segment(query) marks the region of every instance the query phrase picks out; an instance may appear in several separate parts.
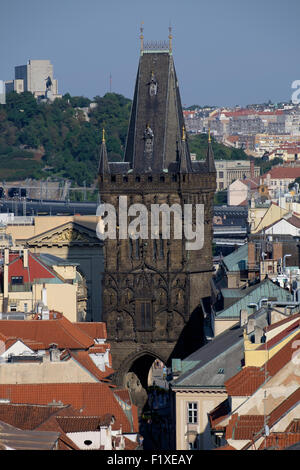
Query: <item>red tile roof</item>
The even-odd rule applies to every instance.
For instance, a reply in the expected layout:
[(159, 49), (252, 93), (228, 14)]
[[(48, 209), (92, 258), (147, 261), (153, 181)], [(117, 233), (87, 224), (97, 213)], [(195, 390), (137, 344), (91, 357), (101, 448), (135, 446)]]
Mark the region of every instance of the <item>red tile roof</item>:
[(264, 439), (260, 446), (258, 450), (269, 449), (267, 448), (272, 448), (272, 450), (282, 450), (290, 446), (299, 442), (300, 442), (300, 432), (296, 433), (290, 433), (285, 432), (281, 433), (272, 433)]
[(282, 340), (284, 339), (290, 334), (294, 332), (300, 327), (300, 318), (297, 318), (295, 322), (294, 322), (285, 329), (276, 335), (264, 344), (262, 344), (255, 350), (262, 350), (271, 348)]
[(228, 444), (225, 445), (220, 447), (218, 447), (212, 450), (222, 450), (220, 451), (226, 450), (224, 451), (231, 450), (237, 450), (237, 449)]
[(0, 320), (0, 334), (6, 338), (6, 340), (19, 339), (26, 343), (29, 347), (37, 349), (48, 349), (49, 345), (53, 343), (57, 344), (59, 349), (86, 349), (94, 344), (93, 340), (86, 334), (69, 321), (65, 316), (54, 320)]
[(29, 405), (6, 403), (0, 403), (0, 420), (13, 426), (23, 430), (33, 430), (51, 416), (60, 412), (67, 407), (58, 406), (36, 405)]
[(280, 321), (265, 327), (264, 330), (266, 332), (268, 332), (282, 325), (295, 319), (300, 318), (300, 313), (298, 313), (293, 315), (292, 315)]
[(94, 431), (98, 430), (102, 426), (108, 427), (112, 422), (113, 418), (111, 414), (107, 414), (102, 417), (96, 416), (97, 417), (89, 416), (56, 416), (56, 419), (60, 427), (65, 433)]
[(294, 419), (288, 426), (285, 431), (287, 432), (300, 433), (300, 419)]
[[(239, 415), (235, 412), (231, 417), (226, 429), (226, 439), (245, 440), (249, 440), (254, 441), (261, 437), (263, 432), (265, 419), (263, 415)], [(292, 409), (300, 403), (300, 387), (273, 410), (266, 418), (266, 423), (270, 428)]]
[(284, 167), (274, 167), (261, 177), (266, 178), (269, 174), (271, 179), (295, 179), (300, 176), (300, 167), (294, 167), (286, 166)]
[(265, 377), (272, 377), (290, 361), (297, 350), (293, 347), (296, 341), (300, 341), (300, 332), (295, 336), (271, 358), (266, 364), (261, 367), (245, 367), (237, 374), (228, 380), (225, 384), (228, 395), (235, 396), (251, 396), (265, 381)]
[[(0, 384), (0, 398), (9, 398), (12, 403), (41, 404), (45, 404), (56, 403), (60, 401), (65, 405), (69, 404), (77, 410), (82, 410), (82, 415), (89, 416), (102, 416), (106, 414), (110, 414), (114, 415), (116, 420), (113, 428), (117, 429), (122, 425), (123, 432), (138, 432), (138, 426), (137, 415), (134, 415), (132, 430), (129, 420), (108, 385), (103, 383), (68, 383), (58, 384), (50, 383), (48, 384), (14, 384), (6, 385)], [(132, 405), (133, 411), (136, 407)]]
[(124, 436), (125, 446), (125, 450), (136, 450), (139, 445), (137, 442), (134, 442), (129, 439), (128, 438)]
[(96, 338), (107, 339), (107, 336), (106, 323), (102, 322), (76, 322), (75, 325), (86, 334), (90, 336), (91, 338), (96, 339)]
[(237, 374), (228, 380), (225, 384), (227, 391), (228, 395), (233, 396), (251, 396), (264, 381), (265, 379), (264, 370), (260, 370), (260, 368), (251, 366), (251, 367), (248, 366), (243, 369)]
[(107, 367), (106, 366), (105, 371), (101, 371), (96, 365), (90, 357), (89, 352), (85, 351), (69, 351), (71, 357), (81, 364), (84, 368), (88, 370), (97, 380), (101, 381), (105, 381), (109, 382), (110, 381), (107, 377), (115, 372), (112, 368)]
[(11, 276), (23, 276), (23, 282), (32, 282), (36, 279), (53, 279), (58, 276), (52, 269), (47, 266), (39, 259), (35, 255), (28, 251), (28, 268), (24, 268), (23, 261), (23, 256), (10, 256), (10, 263), (8, 268), (8, 272), (9, 282), (11, 282)]

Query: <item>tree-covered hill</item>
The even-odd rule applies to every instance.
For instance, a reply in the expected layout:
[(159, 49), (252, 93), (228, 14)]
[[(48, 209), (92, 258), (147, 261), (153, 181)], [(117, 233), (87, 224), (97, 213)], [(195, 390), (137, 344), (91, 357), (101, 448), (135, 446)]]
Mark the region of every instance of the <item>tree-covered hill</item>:
[[(215, 160), (245, 160), (249, 158), (245, 152), (241, 149), (237, 149), (226, 146), (217, 142), (212, 138), (212, 147), (214, 154)], [(207, 149), (208, 143), (208, 138), (207, 134), (199, 134), (195, 135), (189, 135), (189, 148), (191, 153), (196, 153), (197, 159), (202, 160), (206, 158)]]
[[(0, 180), (21, 180), (27, 178), (44, 179), (48, 177), (56, 177), (67, 178), (77, 185), (92, 185), (96, 179), (99, 155), (99, 149), (102, 138), (102, 128), (106, 129), (106, 142), (109, 161), (119, 161), (123, 159), (131, 107), (131, 100), (119, 94), (107, 93), (102, 97), (96, 96), (92, 102), (97, 104), (90, 109), (91, 100), (85, 97), (75, 97), (65, 94), (62, 99), (57, 99), (52, 103), (37, 102), (33, 95), (28, 92), (18, 94), (14, 92), (7, 95), (7, 105), (0, 105)], [(212, 138), (212, 145), (216, 159), (248, 159), (243, 150), (230, 148), (218, 143)], [(204, 159), (207, 151), (207, 135), (189, 135), (189, 145), (191, 153), (196, 153), (198, 159)], [(84, 118), (88, 109), (89, 121)]]
[(81, 185), (85, 182), (88, 186), (94, 182), (97, 172), (99, 148), (102, 137), (102, 127), (106, 129), (108, 155), (110, 160), (118, 160), (122, 159), (125, 143), (130, 111), (131, 101), (121, 95), (109, 93), (102, 97), (95, 97), (96, 107), (90, 111), (90, 122), (85, 121), (83, 112), (80, 108), (89, 106), (90, 100), (83, 97), (71, 97), (68, 93), (61, 99), (56, 99), (52, 104), (44, 103), (38, 103), (31, 93), (27, 92), (19, 94), (14, 92), (7, 95), (7, 105), (0, 105), (0, 179), (45, 178), (49, 176), (69, 178), (77, 184)]

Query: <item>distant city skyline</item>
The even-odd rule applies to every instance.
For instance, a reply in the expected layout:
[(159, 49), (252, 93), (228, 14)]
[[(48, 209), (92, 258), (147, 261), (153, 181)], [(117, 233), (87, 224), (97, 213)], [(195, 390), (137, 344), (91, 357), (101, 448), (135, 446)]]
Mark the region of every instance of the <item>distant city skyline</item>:
[(12, 4), (7, 2), (1, 7), (0, 56), (0, 80), (13, 80), (15, 66), (26, 64), (29, 59), (49, 59), (53, 65), (60, 93), (92, 98), (98, 95), (102, 96), (111, 90), (132, 99), (139, 57), (139, 38), (141, 21), (143, 22), (145, 40), (163, 40), (168, 38), (168, 26), (172, 25), (174, 59), (181, 93), (183, 106), (200, 105), (231, 106), (267, 102), (290, 101), (292, 94), (292, 82), (300, 78), (300, 67), (297, 60), (299, 53), (298, 24), (300, 4), (297, 0), (265, 0), (261, 1), (219, 0), (204, 1), (188, 0), (184, 3), (174, 0), (157, 1), (133, 0), (128, 1), (114, 0), (107, 2), (100, 0), (65, 0), (61, 2), (54, 0), (50, 4), (44, 0), (17, 0)]

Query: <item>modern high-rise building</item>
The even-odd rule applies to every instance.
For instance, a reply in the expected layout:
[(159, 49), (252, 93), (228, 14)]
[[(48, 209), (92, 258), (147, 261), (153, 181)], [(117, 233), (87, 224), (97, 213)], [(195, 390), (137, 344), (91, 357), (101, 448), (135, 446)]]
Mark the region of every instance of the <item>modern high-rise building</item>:
[(52, 100), (62, 96), (58, 94), (58, 85), (57, 81), (53, 76), (53, 66), (49, 60), (29, 60), (27, 65), (15, 66), (15, 80), (5, 82), (6, 88), (6, 93), (13, 91), (19, 92), (28, 91), (33, 93), (36, 98), (44, 96)]

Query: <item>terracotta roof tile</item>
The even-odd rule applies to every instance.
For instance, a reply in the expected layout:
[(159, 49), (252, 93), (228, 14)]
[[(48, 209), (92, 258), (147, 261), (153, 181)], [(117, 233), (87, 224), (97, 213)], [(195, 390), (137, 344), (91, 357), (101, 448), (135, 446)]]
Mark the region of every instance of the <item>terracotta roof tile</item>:
[(47, 419), (52, 415), (61, 411), (63, 406), (57, 407), (58, 406), (32, 405), (27, 405), (7, 403), (0, 403), (0, 420), (13, 426), (23, 430), (33, 430)]
[[(112, 392), (111, 388), (105, 383), (96, 383), (69, 383), (57, 384), (53, 383), (45, 384), (14, 384), (6, 385), (0, 384), (0, 398), (9, 398), (12, 403), (43, 404), (57, 403), (60, 401), (65, 405), (69, 404), (77, 410), (82, 410), (82, 415), (89, 416), (102, 416), (108, 413), (114, 415), (115, 419), (114, 429), (118, 429), (122, 425), (123, 432), (137, 432), (138, 428), (138, 423), (133, 412), (133, 430), (129, 420)], [(136, 408), (132, 405), (133, 410)]]
[(69, 321), (65, 316), (60, 318), (51, 320), (1, 320), (0, 325), (0, 334), (8, 339), (19, 339), (28, 344), (31, 342), (31, 347), (35, 346), (38, 349), (48, 349), (49, 344), (53, 343), (57, 344), (59, 349), (63, 349), (67, 348), (74, 349), (86, 349), (94, 344), (93, 340), (86, 334)]
[(108, 427), (112, 422), (112, 414), (107, 414), (102, 417), (96, 416), (97, 417), (89, 416), (56, 416), (56, 419), (60, 427), (65, 433), (94, 431), (99, 430), (100, 426), (104, 426)]
[(300, 176), (300, 167), (274, 167), (262, 176), (266, 178), (269, 174), (271, 179), (295, 179)]
[(212, 450), (222, 450), (220, 451), (226, 450), (224, 451), (231, 450), (238, 450), (232, 446), (228, 444), (225, 445), (220, 447), (218, 447)]
[(291, 421), (285, 431), (287, 432), (300, 433), (300, 419), (293, 419), (295, 420)]
[(264, 328), (264, 331), (267, 332), (268, 332), (283, 325), (284, 324), (296, 319), (300, 318), (300, 313), (298, 313), (293, 315), (292, 315), (280, 321), (270, 325)]
[(129, 439), (128, 438), (124, 436), (125, 446), (125, 450), (136, 450), (139, 445), (137, 442), (134, 442)]
[(268, 449), (268, 448), (272, 448), (272, 450), (282, 450), (286, 448), (299, 442), (300, 442), (300, 433), (292, 433), (284, 432), (282, 433), (272, 433), (264, 439), (259, 448), (259, 450)]
[(107, 336), (106, 323), (102, 322), (76, 322), (75, 325), (86, 334), (90, 336), (92, 339), (99, 338), (103, 339), (107, 339)]
[(96, 365), (90, 357), (89, 352), (85, 351), (69, 351), (70, 355), (91, 373), (97, 380), (102, 381), (110, 381), (106, 378), (110, 375), (114, 373), (114, 369), (106, 367), (105, 371), (101, 371)]
[(237, 374), (228, 380), (225, 384), (228, 395), (235, 396), (251, 396), (265, 381), (265, 377), (269, 378), (272, 377), (291, 360), (296, 351), (293, 347), (296, 342), (300, 340), (300, 333), (295, 336), (272, 357), (266, 364), (261, 367), (245, 367)]
[(263, 350), (267, 347), (268, 349), (271, 348), (296, 330), (300, 327), (300, 318), (297, 318), (295, 322), (290, 325), (285, 329), (276, 335), (275, 336), (265, 343), (260, 345), (257, 349), (258, 350)]

